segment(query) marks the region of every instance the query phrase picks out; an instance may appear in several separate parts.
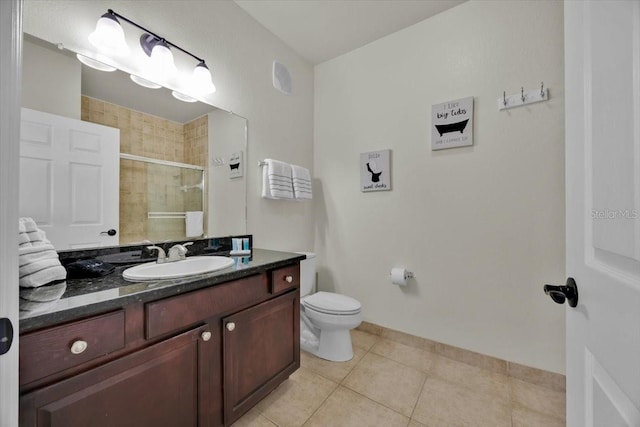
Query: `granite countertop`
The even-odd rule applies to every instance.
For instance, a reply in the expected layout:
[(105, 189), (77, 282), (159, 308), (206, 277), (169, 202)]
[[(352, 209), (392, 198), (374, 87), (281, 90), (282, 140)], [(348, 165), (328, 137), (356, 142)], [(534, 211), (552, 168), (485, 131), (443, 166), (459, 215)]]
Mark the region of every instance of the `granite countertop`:
[(297, 261), (305, 259), (305, 255), (261, 249), (253, 249), (251, 256), (233, 257), (235, 261), (233, 266), (211, 273), (177, 279), (143, 282), (127, 282), (122, 276), (122, 272), (131, 265), (116, 266), (115, 272), (100, 278), (67, 280), (63, 295), (58, 300), (51, 302), (43, 302), (41, 306), (35, 303), (32, 311), (20, 311), (20, 333), (23, 333), (115, 309), (131, 303), (151, 301), (218, 284), (256, 274), (265, 270), (285, 266)]

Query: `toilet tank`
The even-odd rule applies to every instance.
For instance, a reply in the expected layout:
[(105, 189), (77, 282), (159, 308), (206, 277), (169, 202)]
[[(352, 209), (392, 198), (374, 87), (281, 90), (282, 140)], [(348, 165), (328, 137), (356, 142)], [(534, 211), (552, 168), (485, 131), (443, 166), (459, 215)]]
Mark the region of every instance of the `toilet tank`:
[(308, 252), (300, 252), (300, 254), (306, 255), (306, 259), (300, 262), (300, 297), (307, 295), (312, 291), (316, 276), (316, 254)]

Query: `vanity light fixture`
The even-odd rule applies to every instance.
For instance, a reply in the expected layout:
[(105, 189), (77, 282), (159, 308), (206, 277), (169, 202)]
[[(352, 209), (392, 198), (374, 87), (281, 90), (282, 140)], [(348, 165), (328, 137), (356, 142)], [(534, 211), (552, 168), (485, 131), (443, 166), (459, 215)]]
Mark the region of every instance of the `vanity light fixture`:
[(149, 74), (157, 80), (164, 80), (171, 77), (177, 73), (172, 53), (166, 40), (162, 39), (150, 34), (145, 33), (140, 38), (140, 44), (144, 52), (149, 58), (149, 66), (150, 64)]
[(124, 55), (128, 53), (129, 49), (125, 39), (124, 32), (115, 14), (112, 10), (108, 10), (108, 12), (102, 15), (97, 22), (95, 30), (88, 36), (89, 41), (97, 48), (106, 54), (113, 55)]
[(194, 89), (201, 93), (212, 93), (216, 91), (216, 89), (212, 81), (212, 78), (208, 68), (203, 60), (194, 68), (193, 75), (193, 81)]
[(141, 86), (152, 89), (158, 89), (162, 87), (161, 85), (155, 83), (136, 75), (132, 74), (131, 73), (130, 78), (130, 79), (135, 83)]
[(191, 97), (176, 91), (172, 91), (172, 96), (177, 99), (184, 102), (192, 103), (197, 102), (197, 99)]
[[(202, 94), (208, 94), (216, 91), (210, 72), (203, 59), (197, 56), (112, 10), (108, 9), (107, 13), (101, 16), (96, 25), (96, 29), (89, 37), (90, 42), (105, 54), (114, 55), (121, 55), (129, 51), (122, 28), (118, 19), (126, 22), (136, 27), (144, 32), (140, 38), (140, 45), (142, 49), (149, 58), (149, 77), (156, 81), (164, 81), (178, 73), (173, 58), (172, 47), (195, 59), (197, 63), (190, 77), (191, 79), (186, 86)], [(131, 79), (142, 86), (154, 88), (159, 85), (139, 76), (131, 75)], [(195, 98), (179, 93), (182, 98), (178, 98), (187, 102), (195, 102)], [(187, 97), (192, 101), (186, 101)]]
[(116, 68), (102, 62), (86, 56), (80, 54), (76, 54), (77, 59), (82, 63), (92, 68), (102, 71), (108, 72), (112, 72), (116, 70)]

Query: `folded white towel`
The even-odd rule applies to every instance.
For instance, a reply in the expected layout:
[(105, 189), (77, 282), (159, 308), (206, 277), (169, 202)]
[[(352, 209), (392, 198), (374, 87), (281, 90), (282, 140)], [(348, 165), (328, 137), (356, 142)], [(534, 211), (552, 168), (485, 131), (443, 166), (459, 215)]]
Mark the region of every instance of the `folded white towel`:
[(307, 168), (295, 165), (291, 165), (292, 171), (292, 177), (294, 193), (294, 197), (297, 199), (312, 199), (312, 188), (310, 172)]
[(66, 271), (61, 265), (56, 251), (52, 244), (46, 239), (46, 235), (42, 230), (38, 229), (34, 221), (30, 218), (20, 218), (19, 223), (19, 285), (22, 287), (28, 287), (32, 288), (45, 285), (54, 281), (63, 280), (66, 278)]
[(204, 233), (203, 228), (203, 211), (186, 211), (185, 214), (186, 237), (200, 237)]
[(263, 178), (262, 197), (272, 199), (294, 199), (293, 189), (291, 166), (287, 163), (271, 159), (265, 159), (265, 164), (263, 168)]

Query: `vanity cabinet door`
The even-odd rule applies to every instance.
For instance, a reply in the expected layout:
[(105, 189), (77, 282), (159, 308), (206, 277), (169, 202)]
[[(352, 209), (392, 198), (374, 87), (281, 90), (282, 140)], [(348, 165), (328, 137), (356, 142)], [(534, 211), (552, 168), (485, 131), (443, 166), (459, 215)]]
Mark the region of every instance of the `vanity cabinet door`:
[(284, 380), (300, 366), (299, 337), (299, 291), (295, 290), (222, 319), (224, 402), (224, 424), (229, 426)]
[[(210, 340), (210, 335), (201, 335), (209, 330), (207, 326), (202, 326), (78, 375), (22, 396), (20, 408), (20, 425), (44, 427), (141, 427), (145, 426), (164, 427), (203, 426), (211, 424), (206, 404), (211, 395), (211, 381), (204, 380), (210, 372), (207, 361), (214, 350), (207, 348), (216, 340)], [(206, 371), (207, 375), (202, 375), (202, 370)]]

